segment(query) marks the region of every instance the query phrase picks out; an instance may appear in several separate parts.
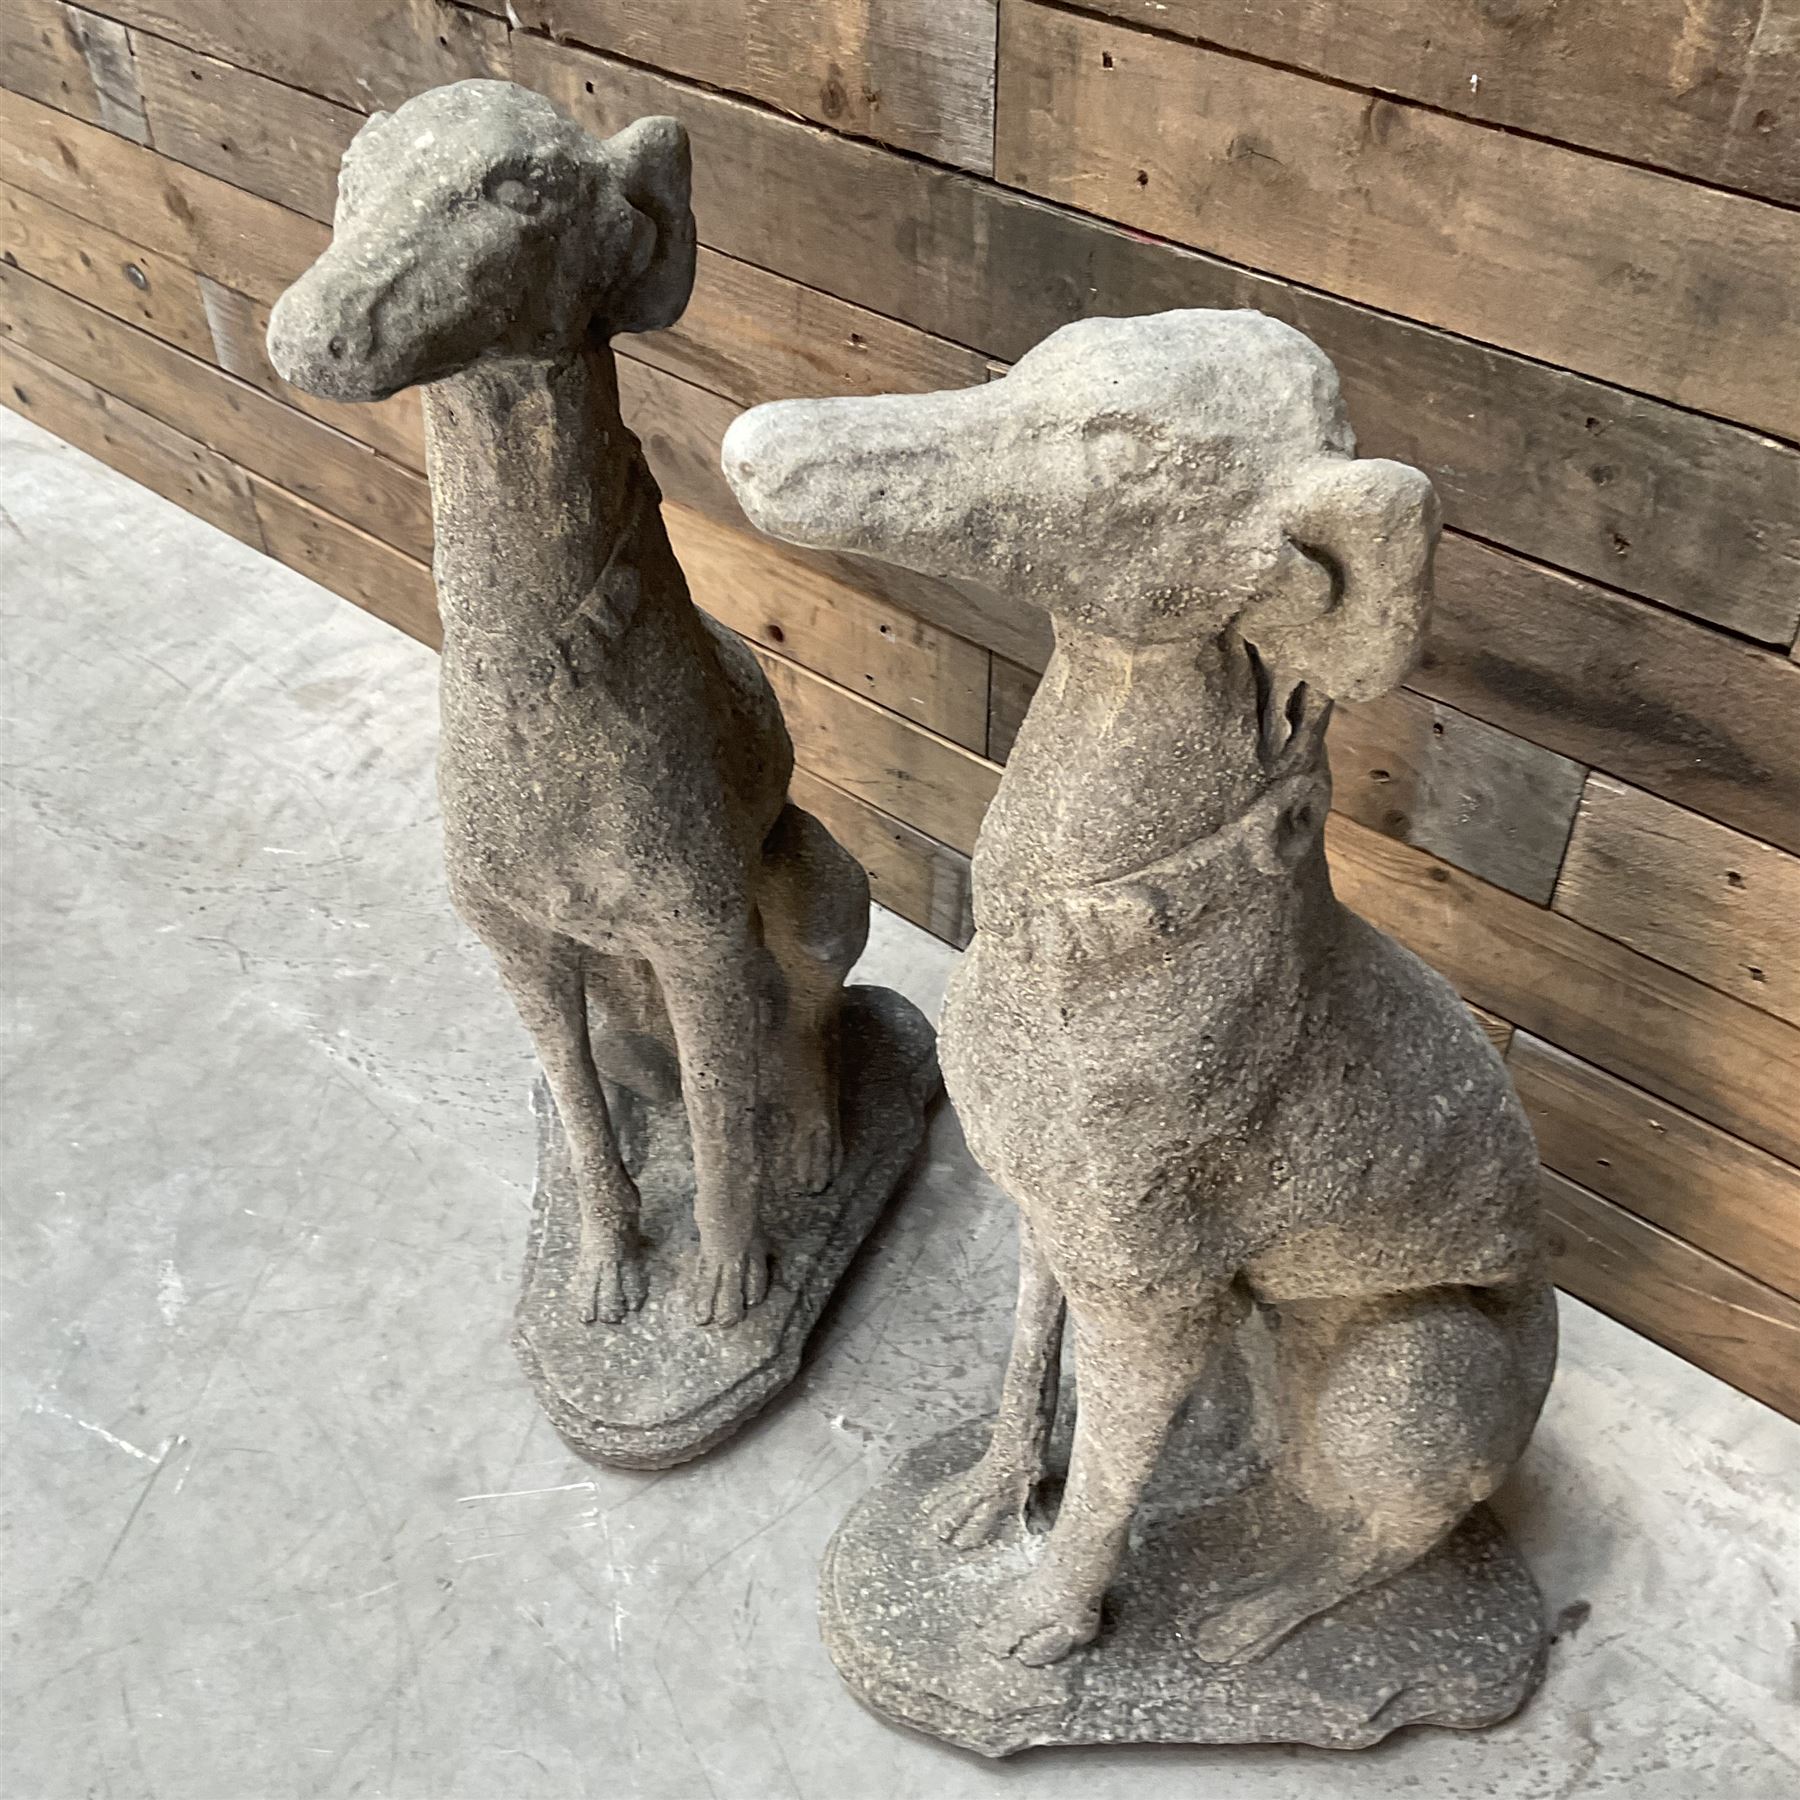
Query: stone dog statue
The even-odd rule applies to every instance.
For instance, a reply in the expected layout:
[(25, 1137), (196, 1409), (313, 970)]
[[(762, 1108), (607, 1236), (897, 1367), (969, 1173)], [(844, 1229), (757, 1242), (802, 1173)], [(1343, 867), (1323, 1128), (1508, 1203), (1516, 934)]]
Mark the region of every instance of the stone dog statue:
[(867, 877), (815, 819), (786, 802), (793, 751), (775, 699), (752, 655), (693, 606), (661, 520), (659, 491), (621, 412), (611, 336), (669, 326), (685, 308), (696, 268), (688, 141), (675, 120), (650, 117), (601, 143), (521, 86), (472, 80), (426, 93), (363, 126), (344, 158), (332, 245), (274, 308), (268, 346), (282, 376), (315, 396), (354, 402), (422, 385), (444, 633), (439, 780), (452, 899), (489, 949), (537, 1049), (565, 1136), (580, 1217), (574, 1282), (584, 1317), (617, 1325), (645, 1300), (638, 1193), (612, 1109), (681, 1096), (690, 1128), (698, 1256), (691, 1266), (693, 1318), (733, 1326), (764, 1299), (770, 1275), (760, 1209), (771, 1194), (824, 1190), (841, 1168), (838, 1051), (843, 979), (867, 939)]
[[(1418, 655), (1437, 526), (1433, 489), (1416, 469), (1354, 457), (1333, 368), (1307, 338), (1261, 314), (1194, 311), (1066, 326), (988, 387), (928, 396), (775, 403), (740, 418), (725, 442), (726, 470), (751, 519), (775, 536), (982, 582), (1048, 609), (1057, 644), (981, 833), (974, 860), (976, 936), (952, 983), (940, 1028), (945, 1078), (974, 1155), (1020, 1208), (1020, 1280), (1013, 1348), (997, 1419), (977, 1460), (915, 1497), (933, 1532), (967, 1552), (1018, 1524), (1045, 1470), (1066, 1305), (1072, 1317), (1078, 1408), (1061, 1507), (1023, 1574), (970, 1613), (988, 1651), (1037, 1668), (1094, 1639), (1148, 1482), (1185, 1400), (1223, 1377), (1241, 1320), (1260, 1319), (1268, 1345), (1264, 1561), (1180, 1621), (1186, 1654), (1216, 1666), (1261, 1658), (1308, 1620), (1424, 1558), (1497, 1486), (1526, 1446), (1553, 1370), (1556, 1314), (1541, 1262), (1534, 1143), (1499, 1059), (1445, 980), (1334, 899), (1321, 840), (1331, 790), (1323, 738), (1333, 698), (1370, 699), (1397, 684)], [(841, 1585), (867, 1612), (826, 1626), (845, 1672), (848, 1636), (879, 1638), (888, 1710), (897, 1710), (893, 1619), (905, 1610), (863, 1562)], [(956, 1736), (929, 1704), (908, 1718)]]

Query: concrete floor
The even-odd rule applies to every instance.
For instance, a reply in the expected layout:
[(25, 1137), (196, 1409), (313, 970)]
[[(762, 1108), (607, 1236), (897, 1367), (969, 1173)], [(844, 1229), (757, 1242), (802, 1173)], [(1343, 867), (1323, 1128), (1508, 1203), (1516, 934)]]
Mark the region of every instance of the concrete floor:
[[(879, 1800), (1464, 1796), (1756, 1800), (1800, 1793), (1795, 1677), (1800, 1429), (1571, 1302), (1557, 1390), (1507, 1509), (1565, 1626), (1545, 1691), (1519, 1720), (1479, 1739), (1417, 1732), (1356, 1759), (1292, 1750), (1052, 1753), (992, 1766), (883, 1727), (843, 1693), (814, 1633), (814, 1571), (835, 1522), (896, 1449), (990, 1404), (1008, 1326), (1012, 1223), (940, 1115), (927, 1162), (865, 1255), (796, 1389), (750, 1432), (702, 1465), (656, 1477), (594, 1471), (569, 1456), (535, 1410), (506, 1342), (531, 1177), (527, 1047), (478, 949), (444, 902), (432, 785), (433, 658), (395, 633), (4, 412), (0, 417), (0, 581), (9, 682), (6, 938), (5, 1724), (0, 1786), (9, 1800), (346, 1800)], [(951, 953), (893, 919), (880, 920), (868, 970), (935, 1006)]]

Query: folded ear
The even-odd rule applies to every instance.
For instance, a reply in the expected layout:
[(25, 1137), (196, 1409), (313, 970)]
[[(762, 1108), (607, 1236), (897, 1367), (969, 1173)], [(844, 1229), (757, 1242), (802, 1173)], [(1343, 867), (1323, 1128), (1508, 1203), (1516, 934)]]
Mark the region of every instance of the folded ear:
[(1321, 462), (1298, 481), (1283, 512), (1288, 542), (1314, 566), (1315, 579), (1289, 584), (1288, 592), (1244, 613), (1238, 628), (1273, 668), (1335, 699), (1369, 700), (1396, 686), (1417, 662), (1431, 595), (1431, 568), (1439, 527), (1438, 500), (1427, 476), (1400, 462), (1369, 459)]
[(695, 272), (696, 236), (691, 206), (691, 153), (686, 130), (672, 117), (646, 117), (605, 141), (604, 149), (629, 204), (651, 224), (654, 240), (639, 273), (610, 298), (608, 323), (613, 331), (641, 332), (665, 328), (678, 320), (690, 297)]

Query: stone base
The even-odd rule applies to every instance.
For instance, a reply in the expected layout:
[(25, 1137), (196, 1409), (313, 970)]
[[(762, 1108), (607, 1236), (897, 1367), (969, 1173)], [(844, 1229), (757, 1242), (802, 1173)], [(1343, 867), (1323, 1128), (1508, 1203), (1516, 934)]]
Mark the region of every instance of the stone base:
[[(1540, 1597), (1530, 1574), (1490, 1513), (1480, 1508), (1437, 1550), (1398, 1576), (1319, 1615), (1254, 1662), (1210, 1665), (1183, 1648), (1187, 1633), (1272, 1554), (1266, 1492), (1254, 1486), (1172, 1515), (1164, 1497), (1183, 1483), (1179, 1444), (1166, 1456), (1095, 1643), (1044, 1669), (994, 1655), (981, 1641), (1009, 1587), (1029, 1570), (1042, 1537), (1019, 1525), (981, 1551), (960, 1552), (941, 1541), (923, 1517), (922, 1502), (938, 1481), (971, 1464), (985, 1441), (985, 1426), (969, 1424), (938, 1437), (902, 1460), (850, 1513), (828, 1548), (821, 1579), (822, 1635), (842, 1677), (864, 1704), (900, 1723), (992, 1757), (1042, 1745), (1141, 1743), (1298, 1743), (1324, 1748), (1361, 1749), (1412, 1723), (1472, 1729), (1497, 1723), (1518, 1709), (1540, 1680), (1546, 1643)], [(1204, 1493), (1207, 1471), (1195, 1467), (1191, 1444), (1188, 1470)]]
[(622, 1118), (625, 1159), (640, 1187), (648, 1299), (620, 1325), (584, 1324), (574, 1289), (578, 1219), (564, 1134), (541, 1077), (532, 1097), (539, 1124), (539, 1175), (513, 1343), (542, 1405), (562, 1437), (583, 1457), (621, 1467), (664, 1468), (694, 1458), (728, 1436), (795, 1377), (807, 1335), (923, 1140), (925, 1107), (939, 1086), (933, 1029), (917, 1008), (890, 989), (848, 987), (842, 1021), (842, 1111), (846, 1160), (837, 1180), (821, 1194), (781, 1196), (766, 1206), (762, 1223), (775, 1258), (775, 1278), (766, 1299), (734, 1327), (699, 1325), (692, 1320), (684, 1277), (695, 1248), (691, 1145), (681, 1104)]

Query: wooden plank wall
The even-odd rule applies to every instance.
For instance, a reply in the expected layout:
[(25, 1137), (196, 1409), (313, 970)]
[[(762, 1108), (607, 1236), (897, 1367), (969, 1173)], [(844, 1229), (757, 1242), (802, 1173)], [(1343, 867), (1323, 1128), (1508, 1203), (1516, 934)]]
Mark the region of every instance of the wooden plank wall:
[(1429, 0), (512, 0), (319, 0), (284, 8), (221, 0), (0, 0), (0, 400), (428, 643), (436, 636), (416, 396), (361, 410), (314, 406), (276, 380), (260, 343), (269, 302), (326, 242), (337, 156), (366, 113), (453, 77), (507, 75), (538, 87), (599, 132), (666, 110), (693, 133), (702, 259), (694, 305), (674, 331), (624, 343), (626, 401), (667, 492), (672, 532), (701, 602), (755, 644), (790, 716), (802, 796), (869, 866), (881, 900), (955, 943), (969, 933), (968, 851), (1048, 649), (1043, 620), (1005, 597), (770, 545), (750, 534), (716, 468), (719, 437), (741, 407), (769, 397), (975, 384), (1072, 317), (1183, 305), (1256, 307), (1301, 326), (1337, 360), (1363, 448), (1419, 463), (1440, 486), (1447, 523), (1429, 656), (1405, 690), (1335, 721), (1333, 861), (1343, 895), (1447, 972), (1501, 1045), (1540, 1134), (1562, 1283), (1751, 1393), (1800, 1417), (1800, 191), (1800, 0), (1634, 0), (1629, 31), (1601, 5), (1448, 6)]

